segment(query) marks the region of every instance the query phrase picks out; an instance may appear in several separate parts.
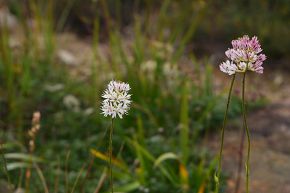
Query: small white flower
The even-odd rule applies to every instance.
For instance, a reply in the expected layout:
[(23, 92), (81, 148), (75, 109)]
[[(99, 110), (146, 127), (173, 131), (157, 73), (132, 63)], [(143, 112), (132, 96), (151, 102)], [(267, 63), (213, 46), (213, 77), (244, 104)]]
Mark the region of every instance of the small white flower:
[(102, 113), (105, 117), (110, 116), (113, 118), (117, 118), (117, 114), (122, 120), (123, 116), (127, 114), (129, 109), (130, 109), (131, 99), (131, 95), (127, 93), (130, 89), (130, 88), (129, 84), (121, 82), (113, 81), (112, 79), (108, 85), (107, 89), (104, 92), (102, 96), (103, 100), (101, 109)]
[(238, 69), (236, 65), (232, 62), (228, 60), (225, 62), (224, 62), (220, 65), (220, 69), (221, 71), (230, 75), (235, 74), (235, 73)]
[(239, 62), (241, 63), (237, 63), (239, 64), (237, 65), (239, 70), (236, 71), (238, 72), (245, 72), (247, 68), (247, 64), (244, 62)]

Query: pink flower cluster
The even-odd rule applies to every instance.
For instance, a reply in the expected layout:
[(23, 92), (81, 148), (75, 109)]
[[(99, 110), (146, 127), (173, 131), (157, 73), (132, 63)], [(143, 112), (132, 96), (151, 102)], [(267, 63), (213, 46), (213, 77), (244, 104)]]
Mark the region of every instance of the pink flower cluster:
[(232, 41), (232, 46), (233, 48), (228, 49), (225, 53), (225, 55), (230, 59), (220, 64), (220, 70), (225, 73), (232, 75), (236, 73), (237, 72), (244, 72), (248, 70), (253, 71), (259, 73), (263, 73), (263, 68), (262, 63), (266, 60), (266, 56), (263, 54), (261, 54), (262, 50), (259, 41), (256, 36), (255, 36), (250, 39), (249, 36), (246, 35), (242, 37)]

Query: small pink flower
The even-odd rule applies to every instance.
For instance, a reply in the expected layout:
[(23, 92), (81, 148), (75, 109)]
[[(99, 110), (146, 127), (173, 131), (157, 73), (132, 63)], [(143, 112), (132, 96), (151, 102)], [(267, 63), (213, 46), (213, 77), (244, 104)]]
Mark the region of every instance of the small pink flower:
[(250, 39), (249, 36), (246, 35), (242, 37), (235, 40), (232, 40), (232, 48), (229, 48), (225, 53), (225, 54), (230, 60), (229, 62), (229, 60), (220, 64), (220, 70), (230, 75), (236, 74), (234, 73), (238, 72), (244, 72), (248, 70), (253, 71), (257, 73), (263, 73), (263, 68), (262, 64), (266, 60), (266, 56), (260, 52), (262, 52), (261, 46), (257, 37), (255, 36)]

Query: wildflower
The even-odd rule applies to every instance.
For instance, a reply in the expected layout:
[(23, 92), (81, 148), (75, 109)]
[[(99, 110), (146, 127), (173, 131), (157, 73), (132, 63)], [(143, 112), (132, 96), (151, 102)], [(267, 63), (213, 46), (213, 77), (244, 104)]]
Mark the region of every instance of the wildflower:
[(111, 122), (111, 126), (109, 130), (109, 165), (110, 185), (111, 193), (115, 192), (114, 191), (113, 188), (113, 178), (112, 163), (113, 141), (113, 132), (114, 120), (118, 115), (122, 120), (123, 116), (123, 115), (127, 114), (129, 109), (130, 109), (131, 99), (131, 95), (127, 93), (129, 92), (130, 88), (129, 84), (112, 80), (108, 85), (102, 96), (103, 100), (101, 110), (105, 117), (107, 116), (111, 116), (112, 117)]
[(41, 116), (40, 112), (37, 111), (33, 113), (32, 122), (32, 126), (30, 130), (28, 131), (28, 135), (30, 139), (29, 142), (29, 150), (31, 154), (35, 149), (35, 142), (36, 136), (38, 132), (40, 129), (40, 122)]
[(131, 95), (127, 93), (130, 89), (130, 88), (129, 84), (112, 80), (108, 85), (107, 89), (104, 92), (102, 96), (103, 100), (101, 110), (105, 117), (110, 116), (113, 118), (117, 118), (117, 114), (122, 120), (123, 116), (123, 115), (127, 114), (129, 109), (130, 109), (131, 99)]
[(257, 73), (263, 73), (263, 68), (262, 63), (266, 60), (266, 56), (260, 52), (262, 52), (262, 50), (259, 41), (256, 36), (255, 36), (250, 39), (249, 36), (246, 35), (242, 37), (232, 41), (232, 48), (228, 49), (225, 53), (225, 55), (230, 59), (220, 64), (220, 70), (230, 75), (232, 75), (236, 73), (237, 72), (244, 72), (248, 70), (253, 71)]
[[(245, 95), (246, 79), (247, 70), (252, 71), (259, 73), (263, 73), (263, 68), (262, 63), (266, 60), (266, 56), (260, 52), (262, 52), (261, 46), (258, 40), (255, 36), (250, 39), (247, 35), (232, 41), (232, 48), (228, 49), (224, 54), (230, 59), (220, 64), (220, 70), (230, 75), (233, 75), (227, 101), (226, 111), (225, 112), (224, 119), (221, 131), (221, 142), (218, 161), (218, 166), (217, 171), (214, 177), (216, 184), (215, 189), (215, 193), (219, 192), (220, 187), (219, 178), (220, 180), (221, 169), (222, 165), (221, 164), (223, 148), (225, 128), (227, 120), (228, 111), (232, 93), (233, 86), (235, 81), (235, 73), (239, 72), (243, 73), (242, 90), (242, 103), (243, 123), (244, 131), (247, 136), (248, 145), (246, 163), (246, 192), (249, 193), (249, 183), (250, 161), (250, 152), (251, 146), (250, 131), (247, 124)], [(238, 176), (238, 181), (236, 187), (237, 192), (239, 188), (238, 184), (240, 180), (240, 170)], [(243, 154), (241, 154), (239, 160), (239, 164), (241, 165), (243, 158)], [(241, 148), (244, 141), (242, 137)]]
[(227, 60), (228, 61), (224, 62), (220, 65), (220, 69), (221, 71), (229, 74), (230, 75), (235, 74), (235, 73), (238, 69), (236, 65), (231, 61)]

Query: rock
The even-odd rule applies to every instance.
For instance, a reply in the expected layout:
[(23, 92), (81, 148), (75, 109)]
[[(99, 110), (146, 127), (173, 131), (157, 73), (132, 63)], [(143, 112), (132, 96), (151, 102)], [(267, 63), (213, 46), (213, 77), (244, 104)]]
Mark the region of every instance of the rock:
[(70, 52), (66, 50), (59, 50), (57, 53), (57, 57), (59, 58), (61, 62), (69, 66), (77, 66), (79, 62), (78, 61), (74, 55)]
[(47, 84), (49, 85), (45, 85), (44, 88), (45, 90), (51, 92), (55, 92), (60, 91), (64, 89), (64, 85), (62, 84)]
[(17, 27), (18, 23), (16, 17), (10, 13), (9, 9), (7, 7), (3, 6), (1, 7), (0, 8), (0, 28), (2, 28), (6, 27), (10, 30), (12, 30)]
[(79, 112), (80, 110), (80, 104), (79, 100), (74, 96), (72, 95), (68, 95), (63, 98), (63, 102), (66, 107), (74, 112)]
[(94, 113), (94, 108), (88, 107), (90, 108), (85, 109), (83, 113), (84, 113), (84, 115), (88, 116)]
[(17, 188), (14, 193), (24, 193), (25, 192), (24, 189), (20, 188)]

